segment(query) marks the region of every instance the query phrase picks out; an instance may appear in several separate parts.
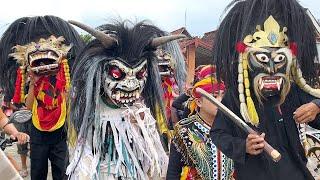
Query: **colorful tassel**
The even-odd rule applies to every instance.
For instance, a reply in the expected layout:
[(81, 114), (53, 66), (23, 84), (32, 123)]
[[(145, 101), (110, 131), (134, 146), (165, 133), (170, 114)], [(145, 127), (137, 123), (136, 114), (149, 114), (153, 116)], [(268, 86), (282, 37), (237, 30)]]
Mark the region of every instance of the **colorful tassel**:
[(188, 106), (188, 110), (189, 108), (190, 112), (189, 116), (193, 114), (197, 107), (196, 100), (197, 99), (191, 99), (193, 100), (189, 101)]
[(248, 114), (252, 125), (253, 124), (255, 126), (257, 126), (259, 123), (259, 118), (257, 113), (256, 110), (254, 103), (251, 97), (248, 97), (246, 98), (247, 102)]
[(248, 60), (245, 58), (243, 58), (243, 71), (244, 85), (245, 89), (246, 101), (248, 113), (249, 118), (252, 125), (257, 126), (259, 123), (259, 117), (256, 110), (254, 103), (251, 97), (250, 88), (250, 83), (248, 73)]
[(13, 102), (18, 104), (23, 103), (24, 103), (24, 98), (25, 94), (24, 90), (25, 82), (25, 73), (24, 68), (20, 66), (17, 70), (17, 75), (15, 85), (15, 90), (13, 100)]
[(171, 139), (171, 135), (172, 136), (167, 125), (164, 117), (164, 113), (161, 111), (160, 106), (159, 104), (156, 104), (156, 118), (155, 118), (157, 123), (158, 129), (159, 127), (160, 134), (167, 134), (168, 138)]
[(291, 51), (294, 56), (297, 56), (298, 52), (298, 47), (297, 43), (293, 42), (292, 41), (289, 45), (289, 47)]
[(244, 53), (247, 47), (243, 42), (238, 42), (236, 45), (236, 49), (238, 53)]
[(62, 63), (64, 72), (65, 86), (65, 90), (69, 91), (67, 90), (69, 90), (71, 86), (70, 75), (70, 71), (69, 67), (68, 62), (65, 58), (63, 61), (62, 59)]
[(188, 176), (189, 171), (189, 167), (188, 166), (184, 166), (182, 170), (182, 171), (181, 175), (180, 180), (186, 180)]

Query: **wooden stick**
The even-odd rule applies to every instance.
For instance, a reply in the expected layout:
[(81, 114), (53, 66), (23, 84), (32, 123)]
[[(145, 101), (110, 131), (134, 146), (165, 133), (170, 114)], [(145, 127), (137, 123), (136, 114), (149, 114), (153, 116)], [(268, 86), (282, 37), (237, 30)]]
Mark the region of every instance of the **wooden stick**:
[[(207, 98), (211, 103), (215, 104), (218, 108), (220, 110), (227, 116), (237, 125), (247, 133), (254, 134), (260, 134), (255, 131), (249, 126), (240, 118), (229, 109), (211, 95), (202, 89), (200, 88), (196, 88), (196, 92), (200, 93), (203, 97)], [(275, 149), (265, 141), (264, 142), (264, 151), (274, 160), (272, 161), (278, 162), (281, 158), (281, 154)]]

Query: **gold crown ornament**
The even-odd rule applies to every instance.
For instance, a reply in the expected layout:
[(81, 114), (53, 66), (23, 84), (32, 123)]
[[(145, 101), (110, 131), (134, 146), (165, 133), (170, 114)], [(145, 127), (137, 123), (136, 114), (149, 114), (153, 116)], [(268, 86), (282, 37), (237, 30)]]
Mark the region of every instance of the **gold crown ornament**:
[(274, 19), (272, 15), (271, 15), (265, 20), (263, 30), (262, 30), (260, 25), (257, 25), (256, 28), (257, 31), (252, 35), (247, 35), (244, 39), (243, 43), (250, 47), (258, 48), (263, 47), (288, 47), (288, 38), (286, 34), (287, 30), (287, 27), (283, 27), (282, 31), (280, 30), (280, 26), (276, 20)]

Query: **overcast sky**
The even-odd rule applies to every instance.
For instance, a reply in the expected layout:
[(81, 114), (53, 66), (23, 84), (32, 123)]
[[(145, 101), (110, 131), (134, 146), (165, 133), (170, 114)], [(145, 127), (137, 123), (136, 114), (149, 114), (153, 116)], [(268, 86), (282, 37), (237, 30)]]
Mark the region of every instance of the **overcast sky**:
[[(66, 20), (72, 19), (83, 22), (94, 27), (108, 22), (108, 19), (117, 19), (120, 17), (123, 19), (129, 19), (134, 21), (146, 19), (151, 20), (156, 25), (167, 31), (172, 31), (186, 25), (189, 32), (193, 35), (201, 36), (204, 33), (216, 29), (221, 19), (220, 18), (226, 6), (232, 0), (7, 0), (1, 1), (0, 22), (0, 34), (8, 27), (8, 25), (16, 19), (25, 16), (29, 16), (44, 15), (48, 14), (58, 16)], [(320, 0), (300, 0), (300, 2), (304, 7), (309, 8), (316, 18), (320, 19)]]

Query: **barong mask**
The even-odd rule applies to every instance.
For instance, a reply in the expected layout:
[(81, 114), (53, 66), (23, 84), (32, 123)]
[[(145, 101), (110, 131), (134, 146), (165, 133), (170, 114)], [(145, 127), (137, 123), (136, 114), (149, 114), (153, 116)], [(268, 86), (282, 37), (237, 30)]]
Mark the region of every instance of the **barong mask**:
[(157, 48), (156, 54), (158, 62), (159, 73), (161, 77), (163, 93), (163, 100), (166, 111), (166, 118), (159, 119), (158, 123), (160, 128), (159, 128), (161, 133), (164, 132), (167, 134), (171, 134), (167, 125), (167, 124), (171, 124), (171, 117), (171, 107), (172, 103), (178, 92), (183, 92), (186, 77), (185, 62), (184, 57), (180, 49), (180, 47), (177, 41), (172, 41)]
[(183, 92), (186, 77), (185, 62), (184, 57), (180, 49), (178, 42), (172, 41), (157, 48), (156, 55), (158, 60), (158, 64), (159, 72), (161, 77), (163, 92), (164, 92), (163, 97), (164, 102), (166, 110), (166, 115), (167, 119), (159, 122), (160, 132), (169, 132), (169, 129), (167, 128), (167, 124), (171, 124), (171, 110), (171, 106), (174, 99), (179, 92)]
[[(52, 97), (44, 94), (51, 94), (47, 92), (49, 88), (44, 85), (49, 83), (48, 76), (52, 75), (57, 76), (57, 81), (55, 85), (55, 90), (62, 91), (70, 89), (70, 80), (69, 67), (68, 62), (67, 55), (70, 50), (72, 46), (64, 44), (65, 39), (61, 36), (57, 38), (53, 35), (52, 35), (46, 39), (42, 38), (35, 42), (31, 42), (25, 45), (17, 45), (13, 47), (14, 52), (8, 55), (14, 58), (18, 62), (19, 66), (17, 73), (16, 87), (13, 99), (13, 102), (17, 103), (24, 102), (24, 97), (25, 93), (24, 90), (27, 72), (31, 71), (36, 75), (41, 77), (39, 81), (35, 83), (39, 86), (36, 91), (41, 93), (39, 95), (37, 92), (37, 99), (44, 102), (46, 108), (51, 109), (58, 107), (59, 102), (57, 97)], [(50, 92), (54, 94), (56, 93)]]
[(165, 76), (170, 76), (174, 75), (174, 71), (176, 67), (176, 60), (172, 57), (170, 53), (162, 49), (158, 49), (156, 53), (157, 54), (159, 70), (160, 71), (160, 75), (164, 77)]
[[(292, 64), (293, 56), (291, 49), (289, 47), (288, 39), (286, 35), (287, 30), (286, 26), (280, 29), (280, 26), (274, 18), (271, 15), (264, 23), (263, 29), (259, 24), (256, 28), (256, 32), (252, 35), (247, 35), (242, 43), (237, 43), (237, 49), (240, 54), (239, 69), (239, 88), (242, 93), (245, 89), (249, 91), (250, 81), (254, 91), (257, 98), (260, 103), (269, 97), (279, 95), (279, 102), (282, 103), (290, 88), (290, 69)], [(245, 91), (247, 97), (251, 97), (250, 92), (246, 92)], [(240, 84), (244, 84), (244, 88)]]
[(159, 70), (162, 80), (170, 78), (175, 81), (178, 87), (180, 92), (183, 92), (185, 87), (186, 74), (186, 70), (185, 59), (180, 47), (179, 43), (176, 41), (171, 41), (159, 47), (158, 48), (156, 52), (158, 63)]
[[(161, 133), (166, 133), (166, 129), (162, 126), (165, 116), (163, 107), (161, 81), (158, 66), (158, 60), (155, 52), (158, 47), (174, 40), (185, 37), (184, 35), (165, 36), (163, 31), (154, 26), (144, 22), (134, 24), (129, 21), (119, 22), (112, 24), (106, 24), (94, 29), (84, 24), (74, 21), (68, 21), (72, 24), (86, 31), (91, 35), (95, 37), (82, 51), (77, 58), (77, 62), (73, 69), (74, 77), (72, 83), (73, 98), (71, 100), (71, 104), (70, 117), (72, 125), (78, 137), (86, 137), (87, 129), (91, 123), (96, 123), (94, 114), (99, 115), (97, 106), (102, 102), (108, 106), (114, 108), (124, 108), (141, 103), (147, 106), (157, 121), (159, 129)], [(101, 126), (97, 122), (96, 127)], [(72, 138), (72, 142), (76, 141)]]
[(240, 110), (243, 117), (248, 120), (254, 125), (258, 125), (259, 119), (254, 103), (251, 97), (250, 85), (251, 86), (259, 103), (263, 104), (263, 102), (268, 100), (271, 97), (277, 97), (277, 104), (282, 104), (284, 101), (290, 89), (291, 79), (294, 79), (300, 87), (309, 93), (317, 94), (319, 90), (314, 89), (307, 85), (306, 82), (302, 76), (301, 71), (298, 67), (296, 58), (297, 50), (297, 45), (293, 42), (288, 43), (287, 31), (286, 27), (281, 28), (277, 21), (270, 15), (265, 22), (263, 28), (259, 25), (256, 28), (256, 32), (252, 35), (247, 35), (242, 42), (237, 44), (236, 48), (239, 53), (238, 78), (238, 85), (240, 105)]
[(142, 59), (142, 62), (135, 67), (128, 65), (121, 60), (116, 59), (111, 61), (105, 65), (105, 70), (103, 74), (103, 82), (102, 82), (104, 90), (113, 103), (120, 106), (131, 105), (135, 102), (138, 101), (146, 83), (147, 78), (147, 74), (146, 67), (147, 61)]
[(26, 87), (30, 84), (29, 71), (39, 77), (34, 83), (33, 88), (33, 95), (35, 100), (32, 103), (32, 122), (35, 128), (41, 131), (52, 132), (62, 127), (65, 123), (67, 113), (68, 93), (70, 86), (69, 64), (72, 65), (75, 56), (82, 47), (83, 43), (82, 39), (73, 27), (61, 18), (54, 16), (37, 16), (33, 17), (22, 17), (13, 22), (4, 33), (0, 42), (1, 55), (0, 72), (2, 78), (6, 79), (6, 81), (1, 81), (1, 87), (4, 87), (5, 94), (15, 104), (25, 103)]
[(46, 75), (50, 74), (55, 73), (59, 70), (59, 65), (62, 61), (66, 57), (68, 52), (71, 48), (71, 45), (64, 45), (64, 38), (61, 36), (57, 38), (52, 35), (46, 39), (42, 38), (38, 41), (34, 42), (24, 45), (17, 45), (13, 47), (15, 52), (10, 54), (22, 67), (27, 67), (37, 75)]
[(148, 67), (150, 67), (147, 62), (151, 60), (149, 55), (155, 56), (153, 52), (159, 46), (168, 42), (181, 38), (186, 37), (183, 35), (177, 35), (157, 37), (151, 39), (148, 44), (143, 47), (138, 47), (142, 49), (134, 49), (131, 51), (141, 51), (138, 57), (131, 54), (122, 54), (112, 55), (111, 51), (115, 52), (123, 50), (129, 47), (119, 47), (119, 42), (131, 40), (130, 38), (135, 38), (130, 36), (128, 39), (121, 39), (117, 33), (121, 33), (111, 30), (106, 30), (104, 31), (96, 30), (81, 23), (73, 21), (70, 21), (70, 23), (75, 25), (90, 33), (92, 35), (102, 44), (108, 55), (106, 56), (107, 60), (104, 65), (104, 70), (102, 74), (102, 84), (103, 90), (102, 95), (107, 101), (106, 102), (110, 101), (115, 105), (119, 107), (124, 107), (133, 104), (139, 100), (141, 95), (142, 94), (147, 83), (148, 73), (149, 72)]
[[(50, 84), (54, 87), (49, 91), (61, 90), (65, 88), (69, 90), (70, 84), (69, 65), (72, 66), (77, 52), (82, 48), (84, 44), (81, 38), (77, 32), (69, 23), (58, 17), (54, 16), (37, 16), (33, 17), (23, 17), (14, 21), (2, 35), (0, 43), (0, 62), (0, 75), (4, 81), (0, 81), (1, 86), (4, 90), (4, 94), (15, 103), (25, 103), (25, 88), (29, 83), (28, 72), (32, 72), (36, 75), (40, 77), (38, 85), (42, 84), (43, 80), (47, 79), (51, 76), (57, 78), (52, 78)], [(40, 99), (46, 99), (46, 102), (50, 102), (48, 106), (53, 107), (57, 105), (56, 97), (51, 97), (54, 94), (53, 92), (48, 93), (46, 89), (50, 86), (39, 88), (39, 93)], [(50, 96), (50, 99), (45, 96), (44, 97), (42, 92)]]

